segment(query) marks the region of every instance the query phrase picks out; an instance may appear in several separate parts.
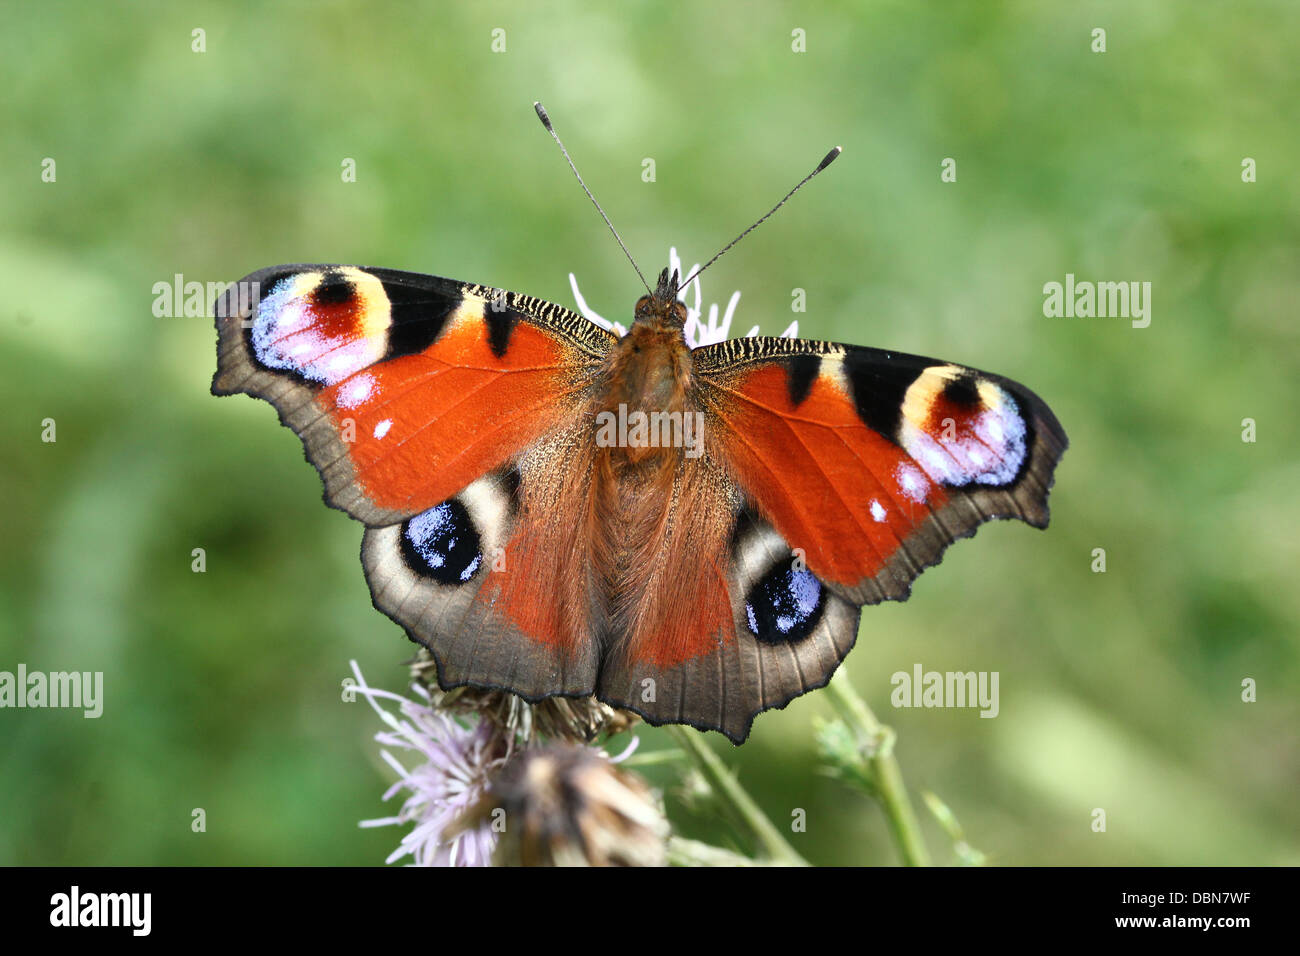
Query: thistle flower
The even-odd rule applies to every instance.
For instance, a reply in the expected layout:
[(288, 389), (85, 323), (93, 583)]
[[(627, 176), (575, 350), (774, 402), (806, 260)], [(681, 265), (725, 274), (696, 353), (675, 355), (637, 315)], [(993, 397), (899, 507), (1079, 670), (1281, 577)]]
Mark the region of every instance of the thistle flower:
[[(566, 842), (544, 859), (554, 862), (606, 862), (649, 865), (661, 863), (667, 825), (639, 777), (612, 768), (636, 749), (637, 739), (615, 758), (588, 742), (599, 734), (610, 735), (631, 726), (634, 716), (590, 699), (549, 699), (534, 705), (503, 692), (466, 687), (443, 693), (437, 688), (433, 661), (425, 652), (412, 663), (414, 699), (368, 686), (355, 661), (351, 662), (358, 689), (389, 729), (374, 738), (387, 748), (405, 750), (423, 760), (409, 768), (385, 748), (380, 755), (400, 777), (384, 795), (385, 801), (405, 790), (408, 795), (397, 815), (362, 822), (360, 826), (415, 825), (385, 862), (411, 855), (414, 865), (491, 865), (503, 823), (513, 811), (520, 821), (540, 819), (546, 833), (556, 815), (572, 810), (582, 838), (575, 851)], [(580, 769), (565, 778), (562, 800), (544, 785), (548, 775), (522, 769), (532, 765), (536, 754), (563, 753), (561, 766)], [(540, 735), (559, 741), (540, 749), (528, 749)], [(497, 858), (520, 863), (525, 855), (516, 849)], [(380, 699), (396, 702), (398, 715), (379, 705)], [(543, 860), (539, 852), (528, 851), (528, 860)]]
[(666, 864), (669, 826), (652, 792), (641, 778), (616, 766), (617, 762), (593, 747), (568, 744), (550, 744), (519, 752), (496, 773), (490, 790), (473, 812), (464, 818), (466, 825), (490, 819), (499, 823), (501, 832), (494, 860), (497, 865), (552, 866), (657, 866)]
[[(719, 320), (719, 306), (715, 303), (710, 304), (707, 324), (702, 321), (702, 294), (700, 281), (698, 276), (679, 291), (679, 299), (687, 305), (688, 317), (683, 330), (687, 342), (692, 349), (716, 343), (728, 339), (731, 323), (741, 294), (738, 290), (732, 294), (725, 311)], [(579, 312), (594, 323), (620, 336), (626, 335), (627, 328), (621, 324), (604, 318), (591, 309), (579, 290), (575, 275), (571, 272), (569, 277), (572, 290)], [(683, 278), (692, 275), (699, 267), (698, 263), (684, 271), (676, 249), (672, 247), (669, 254), (669, 268)], [(797, 319), (782, 333), (780, 337), (796, 337), (798, 333)], [(754, 325), (746, 335), (748, 337), (758, 336), (760, 327)], [(687, 301), (687, 290), (694, 292), (694, 305)]]
[[(392, 863), (409, 854), (414, 865), (489, 866), (497, 838), (488, 821), (468, 828), (454, 826), (465, 811), (478, 804), (486, 792), (491, 774), (503, 764), (510, 751), (509, 742), (486, 720), (468, 729), (451, 716), (435, 709), (427, 691), (418, 683), (411, 685), (417, 700), (367, 686), (356, 662), (350, 662), (360, 692), (390, 729), (376, 734), (375, 739), (384, 746), (418, 755), (423, 760), (409, 771), (387, 748), (380, 753), (400, 777), (383, 795), (385, 801), (404, 790), (409, 793), (397, 815), (360, 822), (362, 827), (416, 824), (385, 862)], [(381, 699), (397, 702), (400, 718), (378, 704)]]

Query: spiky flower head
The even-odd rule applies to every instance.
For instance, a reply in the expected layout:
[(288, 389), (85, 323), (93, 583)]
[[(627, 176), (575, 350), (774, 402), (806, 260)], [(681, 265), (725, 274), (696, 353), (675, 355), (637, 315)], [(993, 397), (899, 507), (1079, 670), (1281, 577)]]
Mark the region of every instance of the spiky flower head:
[[(397, 781), (383, 794), (386, 801), (404, 791), (407, 796), (396, 815), (360, 822), (363, 827), (415, 824), (386, 862), (392, 863), (409, 855), (414, 865), (447, 866), (489, 866), (497, 837), (489, 823), (470, 827), (454, 827), (467, 810), (481, 802), (493, 772), (501, 767), (510, 753), (509, 741), (485, 720), (468, 727), (433, 705), (426, 690), (417, 683), (412, 685), (412, 699), (368, 686), (354, 660), (351, 666), (357, 682), (357, 692), (363, 695), (389, 729), (374, 736), (385, 748), (380, 755), (398, 775)], [(380, 700), (396, 703), (397, 714), (380, 705)], [(392, 751), (404, 752), (408, 763), (403, 763)]]
[(563, 743), (552, 743), (519, 752), (494, 775), (493, 783), (478, 806), (463, 819), (466, 825), (482, 825), (482, 821), (493, 821), (501, 832), (493, 860), (498, 865), (553, 866), (665, 866), (669, 826), (654, 794), (640, 777), (623, 769), (596, 748)]

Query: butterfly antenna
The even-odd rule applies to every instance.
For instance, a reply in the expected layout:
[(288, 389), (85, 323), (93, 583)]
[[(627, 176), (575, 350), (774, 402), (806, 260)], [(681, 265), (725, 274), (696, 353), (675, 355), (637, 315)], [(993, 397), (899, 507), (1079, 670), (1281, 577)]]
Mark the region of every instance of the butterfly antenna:
[(828, 152), (815, 169), (804, 178), (797, 185), (768, 212), (724, 247), (706, 263), (695, 271), (691, 276), (680, 284), (679, 288), (685, 288), (713, 263), (771, 216), (783, 205), (801, 188), (813, 178), (829, 166), (840, 154), (843, 150), (839, 145)]
[(540, 102), (534, 102), (534, 108), (540, 120), (557, 144), (581, 186), (606, 223), (645, 287), (648, 294), (651, 291), (642, 273), (613, 225), (583, 180), (552, 124), (548, 114)]

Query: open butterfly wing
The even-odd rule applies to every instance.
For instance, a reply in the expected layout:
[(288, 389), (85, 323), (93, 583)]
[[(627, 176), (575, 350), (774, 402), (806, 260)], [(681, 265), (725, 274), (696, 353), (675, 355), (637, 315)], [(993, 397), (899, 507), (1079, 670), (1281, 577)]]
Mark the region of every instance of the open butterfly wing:
[(585, 609), (586, 545), (573, 522), (560, 517), (575, 499), (558, 500), (566, 478), (581, 479), (581, 458), (565, 461), (562, 453), (616, 338), (567, 309), (526, 296), (427, 275), (341, 265), (288, 265), (254, 272), (232, 288), (217, 306), (218, 368), (211, 388), (215, 394), (245, 393), (268, 400), (303, 442), (307, 458), (321, 473), (327, 502), (367, 524), (362, 560), (375, 604), (434, 653), (444, 687), (467, 683), (505, 688), (530, 697), (593, 692), (600, 659)]
[[(737, 742), (746, 738), (755, 715), (826, 683), (855, 641), (861, 605), (906, 598), (920, 571), (938, 562), (947, 546), (992, 518), (1017, 518), (1039, 528), (1048, 524), (1047, 493), (1067, 439), (1051, 410), (1031, 391), (1008, 379), (940, 361), (871, 349), (791, 339), (748, 337), (694, 350), (695, 401), (706, 414), (706, 447), (732, 483), (735, 522), (725, 549), (694, 555), (694, 562), (724, 566), (732, 617), (729, 626), (701, 625), (693, 640), (698, 653), (653, 667), (653, 653), (640, 649), (607, 663), (601, 679), (605, 695), (651, 719), (719, 729)], [(656, 699), (644, 700), (649, 675)]]

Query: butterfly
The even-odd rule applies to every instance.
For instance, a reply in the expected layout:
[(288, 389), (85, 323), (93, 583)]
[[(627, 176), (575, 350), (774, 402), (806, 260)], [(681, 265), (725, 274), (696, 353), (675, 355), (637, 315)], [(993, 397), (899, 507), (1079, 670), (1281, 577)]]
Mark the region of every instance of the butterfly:
[(634, 307), (632, 323), (622, 337), (561, 306), (519, 293), (430, 275), (360, 266), (297, 264), (254, 271), (218, 302), (216, 395), (243, 393), (270, 401), (321, 475), (326, 502), (364, 524), (361, 558), (374, 605), (432, 653), (443, 689), (465, 685), (501, 689), (533, 701), (556, 695), (591, 696), (657, 724), (682, 723), (745, 741), (756, 715), (825, 684), (855, 643), (862, 606), (908, 597), (913, 580), (952, 544), (992, 518), (1016, 518), (1040, 529), (1048, 524), (1047, 495), (1068, 439), (1041, 398), (1016, 381), (946, 361), (864, 347), (790, 338), (750, 337), (690, 348), (678, 273), (666, 269)]

